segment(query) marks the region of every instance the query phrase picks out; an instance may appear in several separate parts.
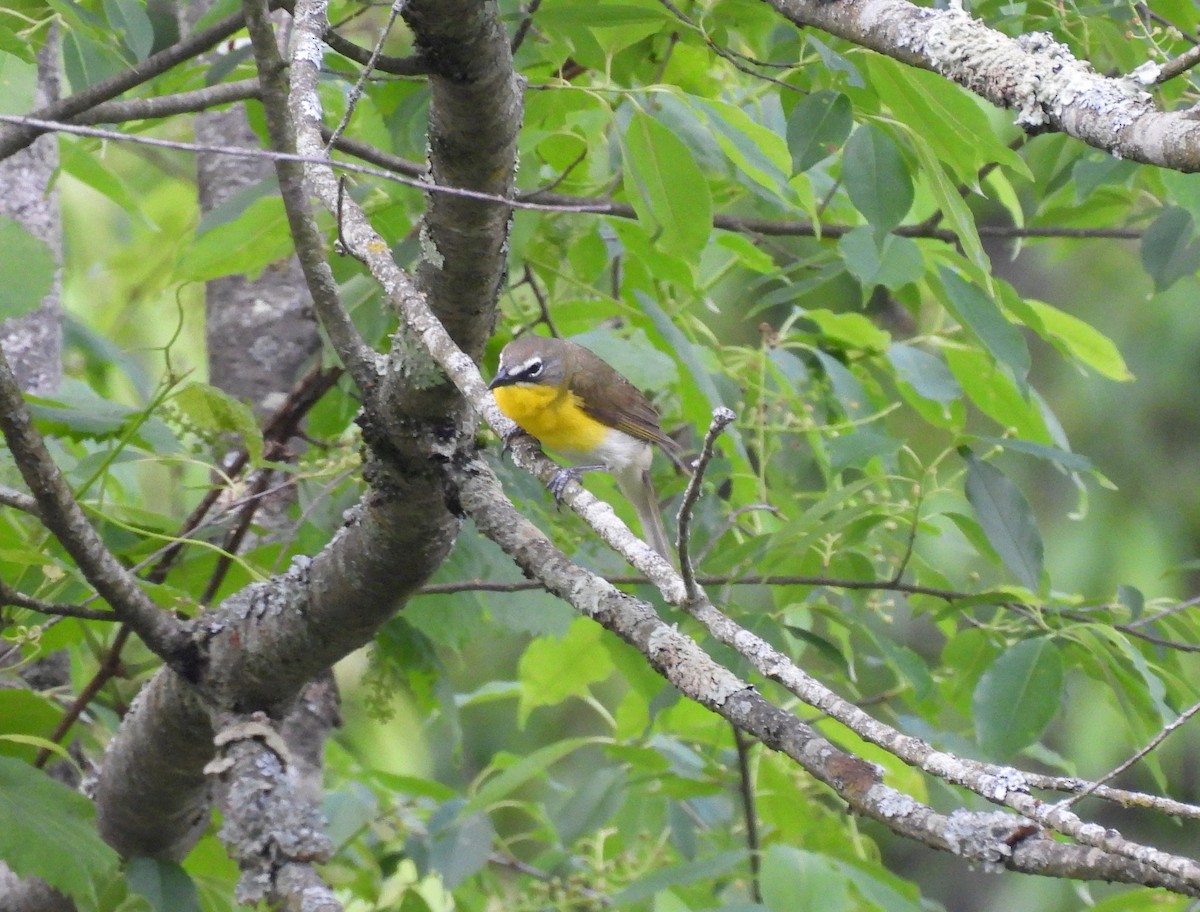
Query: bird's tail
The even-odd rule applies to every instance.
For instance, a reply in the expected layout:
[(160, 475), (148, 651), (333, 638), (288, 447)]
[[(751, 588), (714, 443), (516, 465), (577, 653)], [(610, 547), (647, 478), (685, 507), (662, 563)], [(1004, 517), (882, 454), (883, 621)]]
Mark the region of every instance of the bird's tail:
[(616, 474), (616, 479), (621, 492), (633, 506), (641, 524), (644, 538), (653, 549), (669, 563), (674, 563), (671, 545), (667, 536), (657, 496), (651, 478), (650, 470), (632, 466), (629, 470)]

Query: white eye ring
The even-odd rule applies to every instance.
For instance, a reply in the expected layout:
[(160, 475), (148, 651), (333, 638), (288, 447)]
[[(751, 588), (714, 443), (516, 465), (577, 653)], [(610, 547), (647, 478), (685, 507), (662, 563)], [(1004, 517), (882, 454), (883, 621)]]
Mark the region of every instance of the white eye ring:
[(536, 360), (529, 364), (526, 370), (526, 375), (530, 378), (535, 378), (542, 374), (543, 368), (543, 362), (540, 360)]

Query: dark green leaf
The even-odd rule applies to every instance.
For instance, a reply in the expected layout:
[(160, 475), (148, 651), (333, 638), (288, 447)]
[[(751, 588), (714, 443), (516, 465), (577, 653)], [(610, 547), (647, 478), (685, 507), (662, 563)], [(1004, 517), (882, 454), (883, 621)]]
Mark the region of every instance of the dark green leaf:
[(144, 896), (156, 912), (200, 912), (200, 905), (195, 883), (184, 869), (175, 862), (145, 857), (136, 857), (129, 861), (126, 872), (129, 891)]
[(1071, 472), (1086, 472), (1093, 468), (1092, 462), (1084, 456), (1052, 446), (1016, 439), (985, 436), (978, 436), (973, 439), (988, 446), (996, 446), (1010, 452), (1016, 452), (1052, 462)]
[(895, 289), (917, 281), (924, 273), (924, 264), (920, 249), (912, 239), (889, 233), (879, 237), (877, 232), (866, 226), (860, 226), (845, 234), (839, 241), (839, 250), (851, 275), (867, 290), (879, 285)]
[(865, 389), (851, 371), (837, 359), (817, 349), (814, 353), (830, 381), (833, 391), (848, 419), (859, 419), (870, 412), (870, 404)]
[(832, 439), (827, 443), (831, 470), (840, 471), (847, 468), (862, 468), (873, 458), (893, 455), (901, 446), (900, 441), (892, 437), (865, 429), (858, 429)]
[(877, 234), (882, 235), (894, 228), (901, 222), (911, 207), (914, 197), (912, 177), (904, 158), (892, 137), (879, 128), (868, 124), (859, 127), (852, 135), (844, 150), (842, 175), (852, 202), (868, 221)]
[(481, 813), (463, 813), (464, 802), (457, 800), (444, 805), (431, 819), (428, 826), (429, 838), (427, 852), (421, 861), (429, 868), (438, 872), (447, 889), (453, 889), (485, 866), (490, 858), (496, 834), (489, 817)]
[(1200, 267), (1200, 242), (1195, 235), (1195, 226), (1192, 216), (1185, 210), (1169, 206), (1148, 226), (1142, 237), (1141, 254), (1144, 267), (1153, 280), (1156, 291), (1164, 291), (1183, 277), (1196, 274)]
[(1003, 652), (981, 677), (973, 695), (972, 705), (978, 741), (989, 757), (998, 760), (1005, 760), (1034, 742), (1057, 712), (1060, 704), (1063, 679), (1063, 664), (1060, 651), (1049, 636), (1021, 641)]
[(580, 838), (593, 832), (608, 821), (619, 810), (625, 799), (627, 776), (621, 767), (599, 769), (578, 787), (570, 791), (562, 806), (551, 812), (551, 819), (564, 846), (570, 846)]
[(627, 905), (652, 897), (659, 892), (674, 887), (719, 878), (740, 864), (746, 863), (747, 852), (740, 850), (714, 854), (696, 861), (658, 868), (648, 875), (632, 883), (613, 898), (613, 906)]
[(77, 439), (87, 437), (104, 438), (116, 435), (136, 412), (124, 405), (102, 398), (84, 383), (73, 379), (64, 382), (53, 398), (30, 398), (29, 410), (44, 433)]
[(96, 831), (94, 807), (86, 798), (26, 763), (7, 757), (0, 757), (0, 821), (0, 855), (19, 877), (38, 876), (60, 891), (93, 906), (98, 885), (115, 873), (119, 857), (100, 838)]
[[(55, 725), (62, 716), (62, 710), (50, 700), (38, 693), (21, 688), (0, 689), (0, 735), (27, 735), (47, 738), (52, 732)], [(0, 753), (31, 762), (39, 751), (33, 746), (0, 738)]]
[(54, 254), (46, 243), (36, 238), (21, 224), (6, 216), (0, 216), (0, 275), (4, 275), (4, 294), (0, 296), (0, 320), (17, 317), (36, 309), (50, 290), (57, 266)]
[(1117, 587), (1117, 598), (1120, 604), (1128, 610), (1130, 615), (1130, 620), (1135, 620), (1140, 617), (1144, 609), (1145, 601), (1143, 593), (1136, 587), (1123, 584)]
[(1043, 544), (1028, 502), (1016, 486), (996, 466), (980, 460), (968, 451), (964, 454), (967, 464), (966, 494), (989, 542), (1007, 566), (1025, 587), (1035, 592), (1040, 589), (1044, 555)]
[(915, 347), (895, 342), (888, 350), (888, 357), (897, 372), (898, 377), (914, 389), (919, 395), (936, 402), (947, 403), (961, 398), (963, 391), (957, 380), (943, 361), (935, 356)]
[(267, 266), (291, 254), (293, 247), (282, 200), (275, 195), (255, 200), (232, 220), (213, 225), (207, 230), (201, 230), (193, 243), (185, 248), (178, 266), (181, 275), (195, 281), (205, 281), (228, 275), (245, 274), (254, 280)]
[(143, 60), (152, 50), (154, 42), (154, 29), (146, 11), (145, 3), (137, 0), (104, 0), (105, 13), (112, 29), (121, 38), (123, 43), (136, 60)]
[(771, 912), (796, 912), (800, 910), (820, 910), (824, 912), (839, 912), (856, 908), (851, 898), (846, 877), (835, 861), (829, 857), (790, 846), (776, 844), (769, 847), (763, 859), (760, 876), (763, 902)]
[(793, 174), (802, 173), (833, 153), (845, 142), (853, 125), (853, 110), (849, 97), (839, 92), (823, 90), (809, 95), (794, 107), (788, 118), (787, 129), (787, 142), (792, 158)]
[(1031, 364), (1028, 348), (1018, 329), (1007, 319), (990, 295), (943, 266), (938, 272), (947, 295), (948, 305), (957, 319), (973, 333), (996, 359), (1010, 367), (1018, 381), (1023, 383)]

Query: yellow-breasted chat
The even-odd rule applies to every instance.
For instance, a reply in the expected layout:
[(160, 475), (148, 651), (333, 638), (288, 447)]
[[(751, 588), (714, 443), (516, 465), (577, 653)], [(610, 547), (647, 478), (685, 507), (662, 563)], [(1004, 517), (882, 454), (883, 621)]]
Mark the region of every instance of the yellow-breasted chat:
[(654, 444), (659, 446), (680, 466), (680, 446), (661, 430), (658, 411), (634, 385), (595, 353), (571, 341), (526, 335), (507, 344), (501, 353), (498, 371), (489, 386), (501, 411), (541, 444), (575, 464), (558, 472), (549, 485), (556, 498), (569, 479), (578, 480), (584, 471), (606, 470), (612, 473), (621, 492), (633, 505), (648, 543), (665, 559), (671, 562), (671, 552), (650, 473)]

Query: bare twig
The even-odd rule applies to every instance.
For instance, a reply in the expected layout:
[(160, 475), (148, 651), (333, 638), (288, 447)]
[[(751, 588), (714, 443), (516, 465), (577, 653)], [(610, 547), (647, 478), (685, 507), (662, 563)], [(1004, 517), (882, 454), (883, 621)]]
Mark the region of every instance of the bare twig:
[(0, 580), (0, 606), (11, 605), (32, 610), (43, 614), (60, 617), (71, 617), (88, 620), (115, 621), (119, 618), (113, 611), (102, 609), (91, 609), (78, 605), (48, 602), (24, 594)]
[(20, 129), (7, 131), (0, 138), (0, 159), (6, 158), (26, 147), (49, 128), (38, 126), (36, 121), (50, 122), (67, 120), (156, 77), (176, 66), (209, 50), (244, 27), (244, 17), (240, 12), (231, 15), (208, 27), (193, 33), (175, 44), (144, 59), (128, 69), (72, 95), (38, 109)]
[(1088, 796), (1099, 787), (1109, 782), (1147, 756), (1163, 742), (1167, 737), (1200, 711), (1200, 702), (1196, 702), (1174, 720), (1165, 726), (1143, 747), (1122, 763), (1097, 780), (1089, 787), (1059, 803), (1058, 807), (1067, 808)]
[(41, 436), (36, 430), (6, 357), (0, 351), (0, 427), (17, 466), (38, 503), (42, 521), (64, 547), (93, 588), (108, 602), (120, 620), (130, 625), (154, 652), (186, 677), (193, 674), (196, 648), (185, 627), (153, 603), (132, 575), (107, 548), (75, 499), (69, 485), (49, 453)]
[(391, 6), (389, 17), (379, 34), (370, 56), (348, 94), (345, 111), (339, 123), (333, 130), (327, 143), (327, 149), (334, 145), (349, 123), (367, 81), (381, 56), (382, 47), (407, 0), (394, 0)]
[(31, 495), (0, 485), (0, 505), (6, 506), (20, 510), (36, 517), (41, 516), (36, 501)]
[(511, 50), (514, 55), (523, 43), (530, 30), (534, 17), (541, 4), (542, 0), (531, 0), (524, 10), (524, 14), (519, 24), (514, 32), (511, 43)]
[[(121, 654), (131, 632), (129, 625), (122, 625), (118, 630), (110, 646), (96, 671), (85, 687), (79, 692), (50, 735), (49, 740), (55, 743), (61, 743), (80, 716), (107, 682), (122, 673)], [(37, 754), (34, 765), (40, 768), (44, 766), (51, 754), (50, 749), (43, 747)]]
[(711, 423), (705, 436), (700, 454), (692, 467), (693, 472), (684, 493), (678, 515), (677, 551), (679, 556), (681, 573), (689, 602), (700, 596), (690, 556), (690, 533), (693, 510), (700, 496), (704, 474), (713, 455), (716, 440), (724, 430), (736, 417), (732, 410), (722, 406), (713, 410)]
[(761, 860), (755, 792), (753, 784), (750, 762), (750, 751), (753, 745), (742, 730), (735, 725), (732, 727), (738, 759), (739, 780), (739, 789), (746, 829), (746, 838), (751, 874), (751, 898), (757, 903), (762, 903), (760, 872)]

